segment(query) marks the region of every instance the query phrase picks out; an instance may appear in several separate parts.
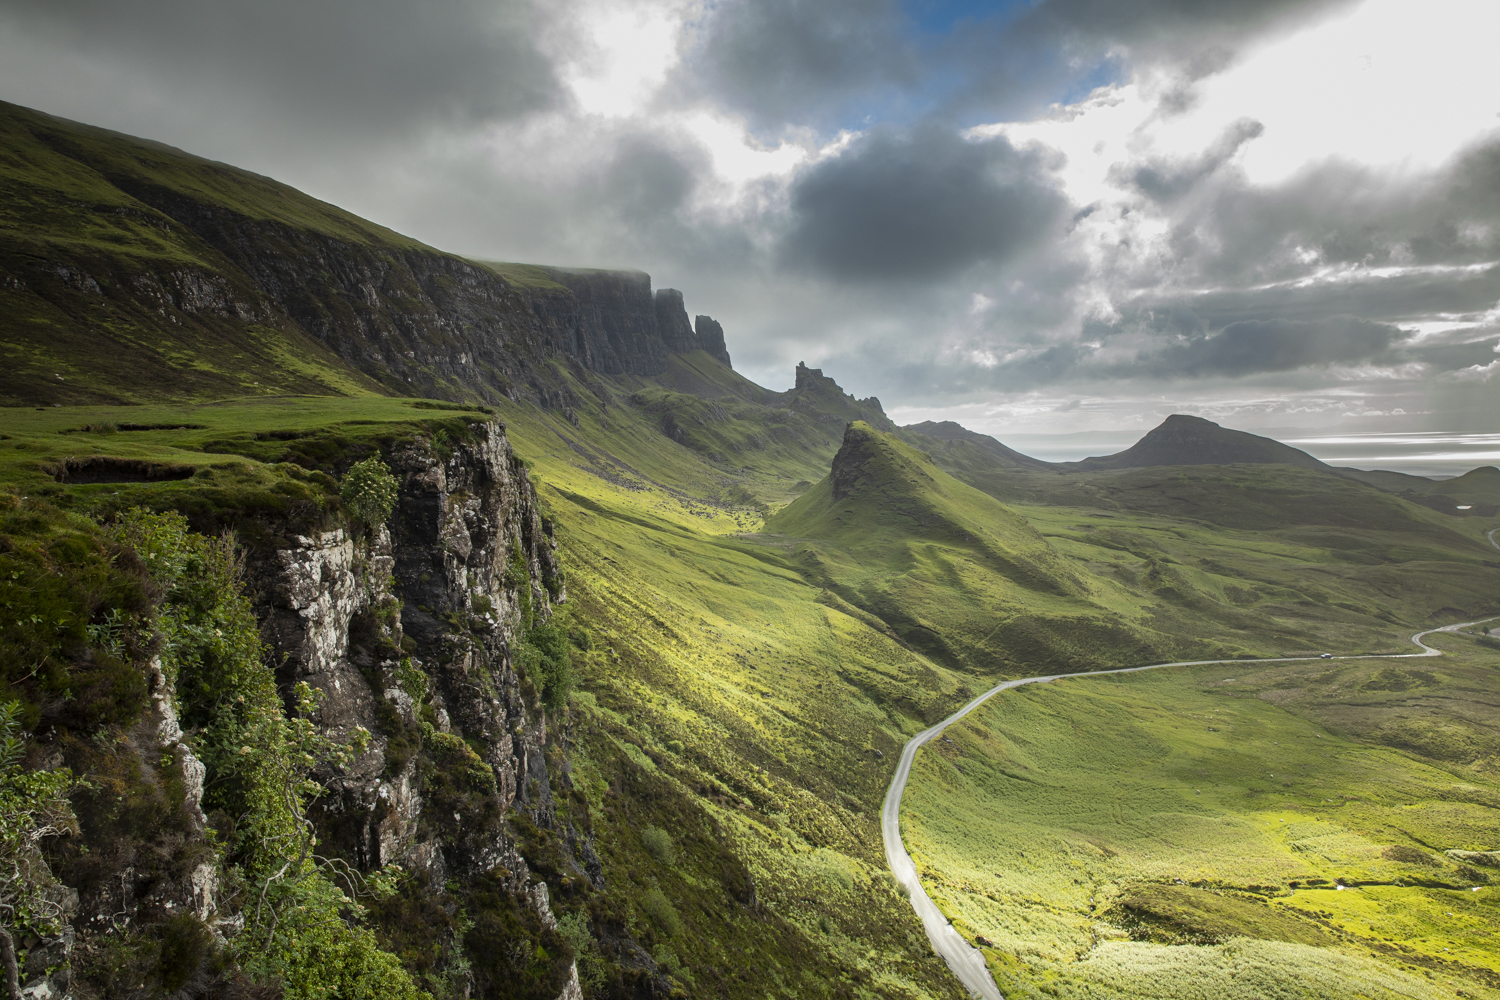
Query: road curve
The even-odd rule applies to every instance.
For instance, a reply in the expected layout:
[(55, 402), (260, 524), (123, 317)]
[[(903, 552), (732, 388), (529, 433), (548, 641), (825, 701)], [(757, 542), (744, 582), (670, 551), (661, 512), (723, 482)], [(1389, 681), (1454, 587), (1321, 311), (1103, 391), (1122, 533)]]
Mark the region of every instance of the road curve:
[(1500, 542), (1497, 542), (1495, 538), (1497, 531), (1500, 531), (1500, 527), (1496, 529), (1492, 529), (1487, 533), (1487, 537), (1494, 548), (1500, 549)]
[[(933, 947), (972, 995), (988, 1000), (1005, 1000), (990, 975), (983, 955), (954, 928), (925, 891), (900, 835), (899, 816), (900, 804), (918, 749), (1001, 691), (1028, 684), (1043, 683), (1061, 679), (1129, 673), (1171, 667), (1239, 663), (1247, 664), (1305, 661), (1320, 657), (1284, 657), (1249, 660), (1237, 659), (1176, 662), (1115, 669), (1046, 675), (1005, 681), (988, 690), (939, 723), (917, 734), (905, 745), (881, 811), (881, 828), (888, 865), (897, 882), (907, 890), (912, 904), (921, 921)], [(1338, 656), (1334, 659), (1381, 659), (1441, 656), (1442, 652), (1421, 641), (1435, 632), (1451, 632), (1494, 619), (1488, 618), (1424, 631), (1410, 637), (1423, 651), (1418, 653)], [(1496, 530), (1489, 533), (1491, 543), (1500, 548), (1494, 537)]]

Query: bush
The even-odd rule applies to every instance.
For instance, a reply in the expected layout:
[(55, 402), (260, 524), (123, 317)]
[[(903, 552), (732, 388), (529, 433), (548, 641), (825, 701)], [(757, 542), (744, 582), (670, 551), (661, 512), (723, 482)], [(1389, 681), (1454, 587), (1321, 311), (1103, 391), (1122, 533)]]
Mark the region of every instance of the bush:
[(659, 863), (670, 866), (676, 862), (675, 848), (671, 837), (667, 832), (656, 826), (648, 826), (642, 831), (641, 838), (642, 844), (650, 855)]
[(354, 465), (343, 478), (340, 491), (340, 500), (345, 509), (371, 528), (377, 528), (385, 524), (394, 508), (397, 498), (399, 484), (389, 468), (379, 456), (373, 456)]
[[(305, 807), (319, 789), (310, 779), (318, 767), (339, 768), (363, 748), (364, 732), (356, 727), (354, 744), (345, 748), (318, 734), (309, 718), (317, 707), (318, 694), (303, 682), (295, 686), (296, 715), (289, 717), (265, 659), (253, 608), (242, 585), (240, 564), (232, 535), (210, 538), (187, 531), (187, 520), (177, 513), (156, 514), (134, 508), (124, 514), (114, 532), (118, 540), (134, 549), (162, 596), (149, 630), (160, 635), (162, 668), (175, 684), (183, 726), (193, 731), (193, 749), (207, 768), (203, 806), (210, 814), (224, 817), (230, 832), (223, 843), (227, 882), (243, 887), (245, 924), (228, 949), (254, 980), (282, 982), (288, 997), (415, 1000), (423, 996), (394, 956), (380, 949), (371, 931), (357, 923), (364, 909), (338, 886), (312, 850), (315, 844)], [(189, 966), (197, 945), (185, 925), (169, 943), (174, 969)], [(361, 879), (376, 894), (392, 891), (389, 872), (381, 871)]]
[(642, 901), (641, 908), (652, 924), (669, 937), (676, 937), (682, 933), (682, 923), (678, 912), (659, 887), (653, 886), (648, 891)]
[(518, 644), (513, 658), (518, 670), (528, 677), (541, 693), (544, 706), (548, 712), (555, 714), (565, 709), (569, 694), (575, 682), (567, 631), (559, 625), (549, 622), (534, 627), (526, 631)]
[(0, 824), (0, 910), (5, 923), (21, 933), (16, 936), (23, 939), (29, 934), (40, 936), (57, 933), (61, 908), (53, 899), (55, 883), (38, 846), (44, 837), (69, 830), (75, 823), (66, 798), (75, 781), (68, 768), (27, 771), (21, 767), (24, 745), (20, 718), (21, 704), (14, 702), (0, 702)]

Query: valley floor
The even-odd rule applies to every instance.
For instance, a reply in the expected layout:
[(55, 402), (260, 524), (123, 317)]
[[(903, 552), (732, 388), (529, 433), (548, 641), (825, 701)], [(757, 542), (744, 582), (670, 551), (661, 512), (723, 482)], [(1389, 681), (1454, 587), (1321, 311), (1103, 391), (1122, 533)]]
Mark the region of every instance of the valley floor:
[(1440, 659), (1210, 665), (1110, 677), (1079, 678), (1005, 691), (919, 753), (905, 803), (903, 831), (926, 888), (965, 936), (980, 946), (1006, 996), (1153, 997), (1349, 996), (1493, 996), (1500, 985), (1500, 952), (1493, 939), (1500, 903), (1490, 850), (1500, 838), (1500, 791), (1494, 735), (1500, 712), (1493, 695), (1500, 656), (1471, 635), (1441, 634), (1428, 640), (1448, 654)]

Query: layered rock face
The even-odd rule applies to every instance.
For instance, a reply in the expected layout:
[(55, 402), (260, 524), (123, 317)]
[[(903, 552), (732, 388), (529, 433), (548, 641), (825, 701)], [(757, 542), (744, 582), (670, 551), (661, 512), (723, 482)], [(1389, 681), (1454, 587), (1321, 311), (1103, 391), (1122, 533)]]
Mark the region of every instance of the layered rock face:
[(330, 781), (322, 816), (367, 869), (396, 860), (427, 875), (429, 883), (440, 887), (446, 875), (490, 870), (499, 864), (516, 869), (515, 889), (526, 889), (525, 866), (504, 837), (442, 830), (450, 816), (424, 825), (417, 755), (396, 763), (390, 745), (430, 716), (433, 730), (464, 737), (494, 773), (494, 807), (501, 813), (518, 802), (537, 811), (544, 822), (551, 796), (544, 755), (548, 722), (532, 681), (518, 676), (511, 655), (527, 622), (543, 620), (566, 594), (550, 523), (543, 518), (524, 466), (514, 455), (499, 423), (474, 424), (475, 440), (456, 444), (446, 457), (421, 440), (399, 444), (387, 458), (403, 485), (391, 526), (371, 536), (352, 536), (342, 529), (294, 540), (294, 546), (264, 554), (252, 563), (253, 594), (283, 690), (303, 680), (324, 693), (317, 722), (340, 740), (362, 725), (375, 735), (368, 753)]
[[(541, 926), (555, 928), (546, 883), (536, 881), (506, 829), (506, 817), (518, 813), (534, 826), (556, 832), (572, 879), (598, 886), (602, 869), (587, 831), (558, 828), (547, 758), (550, 725), (535, 680), (519, 673), (512, 657), (528, 622), (544, 620), (566, 595), (555, 542), (528, 478), (498, 423), (471, 424), (472, 437), (444, 454), (422, 439), (398, 444), (386, 458), (401, 482), (399, 503), (388, 528), (366, 536), (340, 530), (293, 538), (291, 546), (255, 555), (248, 571), (258, 616), (284, 692), (301, 680), (323, 692), (316, 723), (342, 742), (360, 725), (374, 734), (368, 751), (340, 772), (321, 776), (326, 789), (313, 814), (321, 842), (365, 872), (393, 862), (414, 875), (427, 903), (459, 912), (465, 894), (478, 884), (520, 900)], [(577, 996), (576, 970), (563, 971), (557, 985), (563, 996)], [(492, 995), (494, 984), (469, 982), (478, 995)], [(468, 777), (455, 784), (455, 769)]]
[[(652, 290), (649, 274), (632, 271), (543, 269), (568, 291), (518, 287), (482, 265), (421, 248), (394, 253), (263, 220), (255, 220), (160, 189), (137, 187), (130, 193), (185, 225), (236, 264), (270, 303), (357, 370), (397, 393), (449, 399), (458, 385), (488, 400), (539, 391), (536, 359), (569, 354), (586, 369), (604, 374), (657, 375), (666, 369), (669, 355), (699, 350), (699, 339), (687, 317), (682, 293), (674, 289)], [(728, 359), (721, 342), (717, 356)]]
[[(0, 391), (11, 403), (142, 401), (92, 374), (104, 358), (153, 382), (161, 398), (243, 394), (270, 378), (285, 392), (325, 394), (378, 386), (397, 394), (453, 399), (526, 398), (549, 406), (559, 390), (549, 360), (562, 357), (601, 375), (656, 375), (666, 370), (670, 356), (703, 347), (676, 290), (653, 290), (643, 272), (490, 266), (435, 250), (257, 175), (155, 144), (83, 126), (0, 102), (0, 136), (23, 165), (12, 179), (18, 201), (43, 206), (0, 238), (0, 297), (6, 297), (7, 336), (27, 338), (36, 319), (59, 331), (46, 342), (46, 364), (25, 362), (0, 376)], [(212, 365), (183, 365), (183, 357), (214, 360)]]
[[(377, 530), (341, 528), (281, 536), (244, 550), (246, 587), (277, 684), (291, 710), (294, 687), (304, 682), (322, 693), (313, 724), (344, 746), (363, 728), (372, 738), (354, 761), (314, 774), (323, 789), (309, 807), (320, 854), (364, 873), (395, 863), (411, 876), (395, 902), (370, 901), (371, 925), (432, 957), (425, 968), (462, 996), (580, 997), (579, 981), (551, 909), (553, 894), (603, 886), (591, 831), (559, 817), (553, 796), (570, 792), (567, 738), (544, 708), (545, 678), (518, 659), (529, 631), (544, 624), (567, 595), (552, 529), (498, 421), (473, 421), (453, 440), (413, 438), (388, 445), (384, 457), (399, 481), (398, 503), (388, 525)], [(243, 889), (222, 871), (202, 801), (207, 771), (179, 722), (177, 697), (158, 658), (146, 664), (149, 706), (120, 739), (72, 761), (102, 787), (127, 788), (150, 805), (154, 819), (98, 811), (88, 796), (79, 799), (79, 821), (94, 850), (84, 851), (66, 837), (55, 846), (68, 878), (58, 883), (35, 858), (63, 933), (45, 940), (25, 940), (24, 996), (61, 998), (74, 993), (68, 962), (76, 942), (136, 928), (149, 935), (188, 912), (224, 939), (243, 928)], [(547, 843), (547, 883), (534, 876), (516, 836)], [(181, 997), (203, 996), (212, 984), (197, 973)], [(62, 767), (62, 745), (53, 739), (41, 766)], [(405, 916), (415, 907), (431, 918), (414, 927)]]
[(727, 366), (732, 367), (731, 361), (725, 341), (722, 326), (710, 317), (705, 315), (697, 315), (695, 322), (695, 330), (700, 348)]
[(723, 346), (722, 329), (715, 323), (717, 342), (711, 337), (707, 340), (689, 323), (682, 292), (666, 287), (652, 293), (650, 276), (642, 272), (583, 270), (549, 267), (543, 269), (554, 281), (568, 289), (566, 293), (537, 289), (526, 290), (526, 299), (540, 324), (550, 332), (550, 336), (585, 367), (600, 374), (652, 376), (667, 370), (669, 355), (704, 350), (729, 365), (728, 353)]

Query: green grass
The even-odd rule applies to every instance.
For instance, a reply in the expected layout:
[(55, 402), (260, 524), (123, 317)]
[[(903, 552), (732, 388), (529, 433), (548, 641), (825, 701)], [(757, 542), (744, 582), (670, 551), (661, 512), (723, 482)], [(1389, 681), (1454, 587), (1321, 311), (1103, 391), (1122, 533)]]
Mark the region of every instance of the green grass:
[[(380, 397), (255, 397), (204, 404), (115, 407), (0, 408), (0, 481), (22, 494), (83, 515), (106, 516), (134, 505), (183, 511), (199, 532), (235, 528), (248, 545), (275, 544), (287, 530), (306, 531), (328, 523), (339, 511), (338, 478), (354, 463), (401, 439), (421, 436), (441, 452), (446, 443), (472, 435), (472, 425), (494, 418), (476, 407), (466, 412), (454, 405)], [(82, 466), (91, 482), (74, 482), (66, 470)]]
[(475, 263), (490, 270), (499, 275), (512, 285), (524, 288), (561, 294), (571, 294), (568, 287), (556, 281), (546, 269), (538, 265), (504, 262), (475, 261)]
[[(872, 457), (873, 492), (838, 508), (825, 481), (764, 523), (756, 506), (723, 499), (735, 487), (775, 507), (798, 495), (793, 478), (818, 460), (793, 447), (768, 447), (766, 467), (715, 462), (703, 449), (662, 438), (648, 409), (615, 397), (607, 407), (577, 406), (577, 427), (557, 414), (504, 404), (501, 412), (559, 527), (574, 612), (594, 630), (600, 649), (588, 661), (575, 709), (586, 723), (572, 757), (609, 872), (631, 873), (608, 891), (651, 948), (663, 943), (645, 899), (658, 886), (681, 916), (684, 930), (670, 940), (691, 975), (780, 961), (783, 983), (766, 991), (819, 990), (799, 969), (851, 967), (869, 976), (854, 983), (857, 993), (941, 992), (956, 988), (930, 956), (909, 910), (884, 883), (875, 817), (900, 743), (993, 678), (1045, 659), (1084, 668), (1117, 662), (1131, 651), (1099, 643), (1045, 644), (1018, 627), (989, 662), (975, 656), (977, 677), (914, 649), (886, 619), (843, 598), (828, 583), (893, 579), (948, 615), (993, 613), (1001, 591), (1038, 631), (1080, 612), (1108, 622), (1126, 613), (1174, 641), (1262, 655), (1354, 642), (1368, 649), (1400, 648), (1407, 618), (1424, 619), (1447, 605), (1492, 602), (1494, 574), (1479, 543), (1452, 531), (1448, 519), (1397, 501), (1391, 535), (1348, 533), (1342, 544), (1299, 534), (1296, 512), (1316, 505), (1278, 492), (1275, 478), (1238, 478), (1234, 490), (1267, 486), (1267, 509), (1282, 505), (1288, 535), (1105, 506), (1004, 505), (954, 480), (899, 443)], [(1330, 977), (1385, 976), (1384, 966), (1309, 946), (1323, 930), (1311, 924), (1293, 939), (1188, 945), (1268, 976), (1292, 957)], [(731, 884), (725, 856), (705, 846), (716, 837), (746, 867), (782, 936), (775, 946), (745, 909), (710, 903)], [(678, 864), (664, 867), (640, 844), (640, 829), (716, 831), (678, 839)], [(1005, 575), (1021, 558), (1057, 578), (1082, 581), (1082, 596), (1018, 582)], [(1261, 927), (1303, 927), (1302, 919), (1238, 897), (1209, 916), (1244, 921), (1233, 904), (1258, 905)], [(971, 791), (933, 786), (933, 796), (950, 807)], [(1423, 583), (1410, 594), (1391, 588), (1386, 571)], [(981, 568), (940, 574), (938, 556), (950, 565), (966, 558)], [(1210, 491), (1225, 470), (1195, 470)], [(964, 814), (977, 831), (991, 824), (983, 815)], [(1389, 550), (1372, 573), (1370, 552)]]
[[(1500, 955), (1491, 934), (1500, 900), (1497, 874), (1443, 853), (1500, 844), (1500, 713), (1490, 702), (1500, 658), (1464, 636), (1437, 640), (1454, 655), (1442, 660), (1215, 666), (1061, 682), (1004, 693), (919, 754), (904, 804), (903, 833), (931, 894), (970, 939), (984, 938), (998, 982), (1021, 996), (1042, 990), (1063, 996), (1253, 996), (1302, 989), (1319, 996), (1449, 995), (1460, 986), (1479, 997), (1500, 989)], [(1414, 718), (1456, 730), (1467, 750), (1423, 756), (1401, 735)], [(1224, 980), (1248, 955), (1258, 966), (1253, 989)]]
[[(284, 393), (374, 393), (380, 388), (274, 310), (246, 275), (220, 251), (144, 200), (150, 194), (196, 201), (218, 212), (396, 252), (422, 245), (268, 179), (157, 144), (58, 119), (11, 105), (0, 105), (0, 271), (7, 276), (0, 284), (0, 403), (109, 401), (130, 402)], [(202, 294), (205, 305), (186, 307), (181, 297), (189, 286)]]
[[(567, 572), (571, 624), (591, 633), (569, 722), (572, 790), (560, 798), (559, 817), (592, 834), (606, 873), (601, 893), (563, 885), (545, 834), (519, 831), (535, 870), (554, 886), (554, 906), (576, 932), (631, 933), (686, 990), (736, 996), (960, 996), (885, 872), (876, 816), (901, 744), (992, 680), (1046, 662), (1093, 668), (1141, 655), (1118, 638), (1160, 637), (1148, 652), (1276, 653), (1331, 646), (1399, 647), (1408, 621), (1493, 600), (1495, 572), (1468, 525), (1393, 499), (1380, 520), (1359, 528), (1317, 512), (1315, 479), (1288, 484), (1231, 470), (1201, 470), (1166, 487), (1110, 472), (1065, 504), (1031, 491), (1005, 503), (948, 475), (916, 450), (871, 430), (863, 486), (837, 505), (825, 476), (844, 425), (807, 418), (805, 434), (744, 446), (773, 412), (802, 427), (799, 408), (690, 355), (659, 380), (570, 378), (580, 401), (568, 413), (506, 402), (497, 408), (555, 523)], [(0, 479), (62, 508), (101, 514), (134, 503), (186, 509), (203, 526), (265, 527), (337, 511), (337, 476), (384, 442), (419, 433), (440, 446), (491, 413), (413, 399), (305, 396), (185, 405), (13, 408), (0, 413)], [(1120, 894), (1144, 923), (1190, 942), (1168, 951), (1174, 961), (1198, 951), (1267, 975), (1289, 956), (1336, 975), (1365, 976), (1363, 962), (1307, 941), (1337, 931), (1239, 893), (1230, 903)], [(1378, 754), (1405, 761), (1399, 746), (1466, 748), (1482, 736), (1451, 730), (1463, 698), (1440, 705), (1441, 719), (1397, 718), (1412, 697), (1430, 698), (1426, 660), (1398, 675), (1370, 674), (1355, 699), (1330, 694), (1322, 724), (1336, 730), (1344, 711), (1390, 738)], [(1152, 493), (1193, 490), (1227, 508), (1238, 491), (1263, 506), (1273, 527), (1234, 526), (1153, 507)], [(53, 477), (66, 460), (99, 456), (189, 472), (188, 479), (73, 485)], [(1094, 953), (1101, 983), (1162, 947), (1128, 933)], [(945, 635), (958, 667), (911, 639), (912, 610)], [(1110, 708), (1121, 725), (1151, 722), (1171, 691)], [(1443, 830), (1468, 823), (1468, 804), (1449, 802), (1423, 811)], [(1448, 773), (1425, 764), (1401, 787), (1432, 792)], [(606, 942), (582, 939), (584, 978), (600, 970)], [(976, 793), (918, 780), (952, 810)], [(1057, 942), (1079, 933), (1076, 914), (1046, 917)], [(1056, 839), (1067, 817), (1042, 812), (1033, 835)], [(1006, 828), (965, 812), (974, 838), (999, 836)], [(694, 429), (679, 442), (661, 433), (667, 411)], [(1230, 927), (1259, 926), (1263, 938), (1216, 943)], [(670, 853), (641, 839), (652, 826), (671, 835)], [(1249, 711), (1286, 714), (1268, 699), (1239, 698)]]

